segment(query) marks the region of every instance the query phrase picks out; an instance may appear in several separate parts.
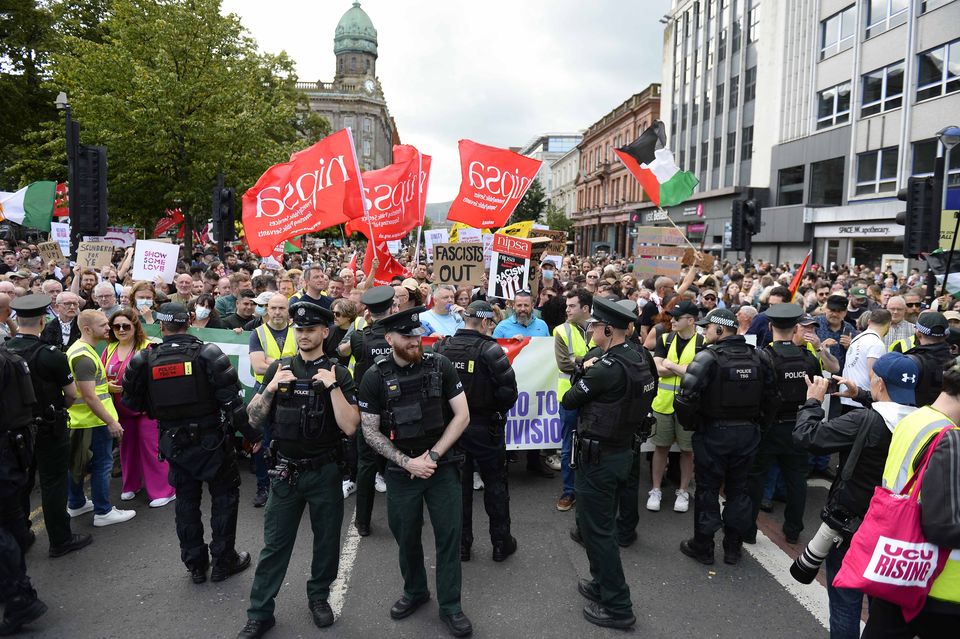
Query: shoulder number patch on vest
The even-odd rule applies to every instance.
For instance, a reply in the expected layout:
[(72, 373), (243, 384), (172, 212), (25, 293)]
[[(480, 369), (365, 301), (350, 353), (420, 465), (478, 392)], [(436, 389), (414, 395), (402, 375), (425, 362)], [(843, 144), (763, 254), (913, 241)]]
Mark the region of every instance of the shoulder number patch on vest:
[(186, 376), (192, 375), (192, 362), (186, 362), (184, 363), (170, 364), (157, 366), (152, 369), (152, 379), (157, 380)]

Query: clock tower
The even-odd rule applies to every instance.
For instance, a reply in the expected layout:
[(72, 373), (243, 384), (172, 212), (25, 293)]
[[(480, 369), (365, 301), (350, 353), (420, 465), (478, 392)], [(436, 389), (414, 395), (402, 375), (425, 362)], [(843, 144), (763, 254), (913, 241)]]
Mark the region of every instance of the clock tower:
[(392, 163), (392, 146), (400, 143), (395, 122), (389, 113), (380, 82), (376, 75), (376, 62), (378, 58), (377, 32), (371, 20), (358, 1), (354, 1), (336, 26), (334, 34), (335, 73), (333, 82), (297, 82), (297, 88), (307, 96), (310, 109), (326, 118), (334, 131), (349, 127), (354, 139), (358, 159), (362, 170), (372, 170)]

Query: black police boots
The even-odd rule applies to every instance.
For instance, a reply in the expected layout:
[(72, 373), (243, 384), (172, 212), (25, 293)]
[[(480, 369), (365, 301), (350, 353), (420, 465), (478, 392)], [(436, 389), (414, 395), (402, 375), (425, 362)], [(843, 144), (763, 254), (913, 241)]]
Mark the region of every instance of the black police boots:
[(315, 625), (320, 628), (328, 627), (334, 623), (334, 616), (333, 611), (326, 600), (316, 599), (308, 603)]
[(0, 636), (5, 636), (17, 633), (21, 627), (34, 621), (44, 614), (47, 610), (46, 604), (37, 598), (35, 592), (31, 595), (18, 595), (7, 599), (3, 618), (0, 622)]
[(696, 537), (680, 542), (680, 549), (682, 553), (706, 565), (714, 565), (714, 544), (712, 539)]
[(730, 565), (734, 565), (738, 564), (742, 556), (742, 541), (736, 537), (725, 536), (723, 540), (724, 559), (724, 563)]
[(516, 540), (512, 535), (506, 539), (498, 542), (493, 545), (492, 559), (496, 562), (501, 562), (505, 560), (516, 551), (518, 546)]
[(447, 627), (452, 636), (457, 637), (465, 637), (471, 635), (473, 630), (472, 624), (463, 612), (446, 615), (439, 615)]
[(406, 618), (413, 614), (416, 610), (430, 599), (429, 591), (424, 597), (416, 599), (411, 599), (404, 595), (391, 607), (390, 612), (391, 618), (398, 620)]
[(267, 634), (267, 632), (275, 626), (275, 617), (271, 617), (265, 620), (256, 620), (248, 619), (244, 627), (237, 635), (237, 639), (259, 639)]
[(55, 546), (51, 546), (48, 553), (50, 558), (59, 558), (69, 553), (80, 549), (92, 543), (93, 539), (90, 534), (82, 533), (73, 533), (70, 539), (63, 544)]
[(599, 603), (601, 597), (599, 584), (595, 581), (586, 579), (580, 579), (578, 582), (578, 592), (587, 599), (594, 602)]
[(214, 582), (220, 582), (232, 575), (240, 572), (250, 566), (252, 560), (248, 552), (240, 552), (234, 554), (230, 559), (221, 559), (214, 564), (210, 578)]
[(583, 614), (586, 620), (598, 626), (620, 629), (626, 629), (631, 627), (636, 623), (636, 619), (634, 615), (622, 616), (615, 616), (606, 608), (600, 604), (595, 602), (591, 602), (584, 607)]
[(206, 582), (207, 578), (207, 571), (210, 565), (204, 564), (201, 566), (195, 566), (190, 569), (191, 578), (194, 584), (201, 584)]
[(471, 546), (461, 542), (460, 547), (460, 562), (467, 562), (471, 560), (472, 555)]

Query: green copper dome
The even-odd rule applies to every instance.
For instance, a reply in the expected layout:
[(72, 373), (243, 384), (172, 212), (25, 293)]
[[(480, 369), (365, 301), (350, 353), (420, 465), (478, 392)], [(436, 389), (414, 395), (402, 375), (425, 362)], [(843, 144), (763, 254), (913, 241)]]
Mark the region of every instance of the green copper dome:
[(335, 55), (350, 52), (368, 53), (377, 56), (377, 32), (367, 14), (360, 6), (360, 2), (354, 1), (352, 7), (346, 11), (340, 20), (335, 30), (334, 47)]

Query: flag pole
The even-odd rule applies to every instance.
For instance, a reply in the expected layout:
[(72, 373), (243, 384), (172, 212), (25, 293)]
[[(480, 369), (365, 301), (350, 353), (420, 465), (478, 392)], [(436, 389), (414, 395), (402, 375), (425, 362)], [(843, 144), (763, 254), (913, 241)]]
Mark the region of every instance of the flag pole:
[[(680, 233), (683, 239), (687, 244), (691, 248), (696, 252), (698, 251), (697, 247), (689, 241), (684, 232), (679, 229), (679, 227), (673, 222), (668, 213), (666, 216), (667, 221)], [(662, 208), (659, 207), (656, 209), (665, 213), (666, 213)]]

